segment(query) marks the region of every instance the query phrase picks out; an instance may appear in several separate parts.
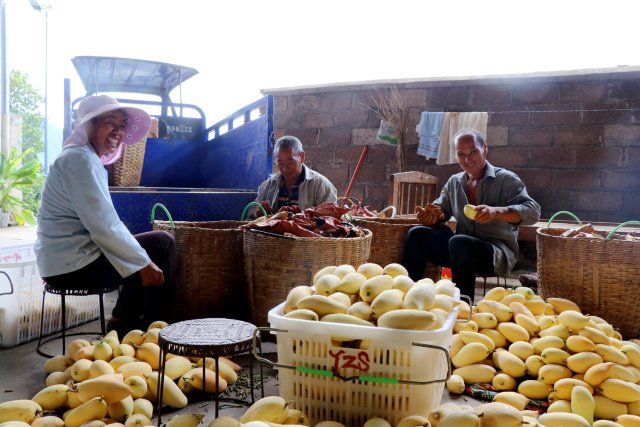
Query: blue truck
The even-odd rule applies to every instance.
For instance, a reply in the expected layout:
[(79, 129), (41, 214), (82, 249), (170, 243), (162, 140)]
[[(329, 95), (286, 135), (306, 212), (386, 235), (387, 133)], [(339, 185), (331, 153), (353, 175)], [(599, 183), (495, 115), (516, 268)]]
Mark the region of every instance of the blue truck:
[(64, 138), (69, 135), (78, 104), (84, 97), (102, 93), (116, 94), (120, 102), (145, 109), (158, 123), (158, 136), (147, 138), (139, 185), (130, 187), (110, 187), (112, 199), (119, 216), (133, 234), (151, 230), (150, 213), (153, 205), (160, 202), (168, 209), (175, 221), (195, 221), (239, 220), (247, 204), (255, 199), (258, 185), (272, 172), (273, 130), (273, 97), (265, 96), (208, 127), (205, 112), (196, 105), (173, 101), (169, 95), (184, 82), (199, 72), (194, 68), (161, 62), (116, 57), (79, 56), (71, 59), (85, 88), (85, 95), (71, 100), (70, 79), (65, 79), (64, 96), (65, 109), (64, 126)]

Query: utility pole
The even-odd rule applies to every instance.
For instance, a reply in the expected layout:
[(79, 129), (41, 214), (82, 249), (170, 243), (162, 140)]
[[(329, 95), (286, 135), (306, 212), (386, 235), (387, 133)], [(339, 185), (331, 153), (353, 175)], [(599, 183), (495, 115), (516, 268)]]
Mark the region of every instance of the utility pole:
[(38, 0), (29, 0), (30, 3), (33, 9), (44, 14), (45, 24), (45, 70), (44, 93), (44, 168), (45, 174), (48, 173), (48, 98), (48, 14), (52, 7), (48, 1)]
[(0, 0), (0, 137), (1, 153), (8, 157), (10, 151), (9, 128), (9, 78), (6, 57), (6, 48), (7, 44), (6, 29), (6, 9), (5, 0)]

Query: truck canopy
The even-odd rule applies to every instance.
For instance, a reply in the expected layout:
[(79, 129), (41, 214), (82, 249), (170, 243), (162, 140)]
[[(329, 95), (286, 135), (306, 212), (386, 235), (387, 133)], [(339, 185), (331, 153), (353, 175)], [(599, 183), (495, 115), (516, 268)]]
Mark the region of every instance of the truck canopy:
[(184, 82), (199, 73), (195, 68), (155, 61), (114, 57), (82, 56), (76, 56), (72, 61), (85, 88), (87, 96), (101, 92), (120, 92), (145, 94), (158, 96), (164, 101), (170, 101), (169, 94)]

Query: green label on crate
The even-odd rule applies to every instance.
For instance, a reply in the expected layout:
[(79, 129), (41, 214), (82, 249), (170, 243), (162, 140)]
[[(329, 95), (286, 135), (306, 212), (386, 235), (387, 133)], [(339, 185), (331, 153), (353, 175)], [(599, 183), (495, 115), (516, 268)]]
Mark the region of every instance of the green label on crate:
[(398, 384), (399, 382), (397, 379), (393, 378), (381, 378), (369, 376), (358, 376), (359, 380), (363, 381), (374, 382), (383, 383), (394, 384)]
[(303, 373), (319, 375), (326, 376), (330, 377), (333, 376), (333, 373), (329, 371), (303, 367), (298, 367), (295, 369), (299, 372)]

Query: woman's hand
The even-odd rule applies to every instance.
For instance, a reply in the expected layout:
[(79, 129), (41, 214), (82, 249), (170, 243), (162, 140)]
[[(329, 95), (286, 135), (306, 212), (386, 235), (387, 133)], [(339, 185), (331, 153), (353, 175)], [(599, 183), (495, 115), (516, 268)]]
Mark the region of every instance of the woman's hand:
[(142, 286), (157, 286), (161, 285), (164, 281), (164, 276), (162, 270), (156, 265), (152, 262), (151, 262), (139, 271), (142, 281)]

